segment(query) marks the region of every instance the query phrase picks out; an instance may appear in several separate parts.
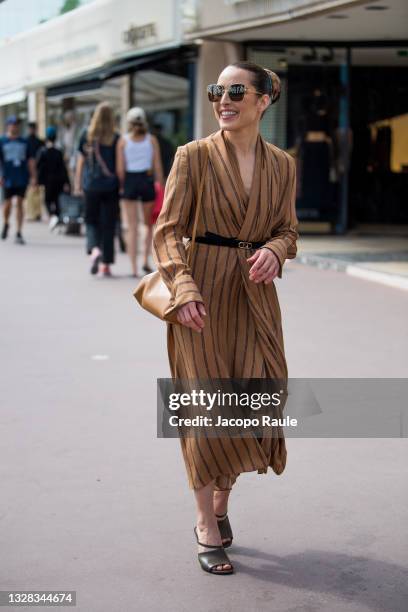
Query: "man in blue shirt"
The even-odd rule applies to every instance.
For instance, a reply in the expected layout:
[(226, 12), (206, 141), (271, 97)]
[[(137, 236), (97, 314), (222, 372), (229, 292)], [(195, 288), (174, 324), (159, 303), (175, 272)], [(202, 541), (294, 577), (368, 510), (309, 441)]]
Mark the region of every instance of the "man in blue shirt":
[(0, 180), (4, 193), (4, 208), (3, 213), (4, 223), (1, 236), (3, 240), (7, 238), (9, 227), (9, 219), (11, 211), (13, 198), (16, 200), (16, 213), (17, 231), (15, 241), (19, 244), (25, 244), (21, 231), (24, 217), (23, 201), (27, 187), (30, 181), (34, 186), (36, 182), (35, 173), (35, 158), (28, 141), (20, 136), (20, 121), (16, 116), (12, 115), (6, 120), (6, 135), (0, 138), (0, 170), (1, 168)]

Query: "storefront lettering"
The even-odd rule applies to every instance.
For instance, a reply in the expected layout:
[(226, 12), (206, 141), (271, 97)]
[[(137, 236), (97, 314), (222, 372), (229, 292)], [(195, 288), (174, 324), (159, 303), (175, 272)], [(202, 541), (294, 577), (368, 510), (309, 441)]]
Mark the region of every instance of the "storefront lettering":
[(156, 23), (150, 23), (142, 26), (132, 26), (127, 30), (123, 32), (123, 39), (125, 43), (135, 46), (142, 44), (148, 40), (157, 37)]
[(65, 53), (46, 58), (41, 59), (38, 63), (39, 67), (43, 69), (51, 66), (61, 64), (61, 63), (75, 61), (91, 55), (96, 55), (99, 49), (98, 45), (89, 45), (89, 46), (77, 49), (72, 50)]

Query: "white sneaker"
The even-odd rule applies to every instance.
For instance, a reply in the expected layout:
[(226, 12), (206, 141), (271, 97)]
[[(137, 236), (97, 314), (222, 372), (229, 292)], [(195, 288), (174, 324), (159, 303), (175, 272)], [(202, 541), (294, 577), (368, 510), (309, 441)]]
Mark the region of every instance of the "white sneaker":
[(59, 222), (59, 217), (56, 215), (52, 215), (50, 220), (49, 223), (49, 230), (52, 231), (55, 229)]

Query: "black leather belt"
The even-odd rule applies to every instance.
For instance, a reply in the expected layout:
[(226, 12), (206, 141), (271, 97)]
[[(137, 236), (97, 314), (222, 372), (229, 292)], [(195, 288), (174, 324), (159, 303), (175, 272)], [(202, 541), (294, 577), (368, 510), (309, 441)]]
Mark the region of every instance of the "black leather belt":
[(248, 241), (244, 241), (233, 238), (224, 237), (211, 232), (207, 231), (205, 236), (197, 236), (195, 240), (197, 243), (201, 243), (220, 246), (225, 246), (234, 248), (251, 249), (255, 249), (259, 248), (265, 244), (265, 241), (252, 242)]

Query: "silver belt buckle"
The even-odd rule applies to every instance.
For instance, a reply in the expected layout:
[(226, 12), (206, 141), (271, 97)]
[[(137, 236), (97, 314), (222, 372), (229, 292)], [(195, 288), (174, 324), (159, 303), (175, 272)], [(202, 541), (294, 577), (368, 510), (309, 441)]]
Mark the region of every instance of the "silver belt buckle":
[(252, 248), (252, 242), (241, 241), (238, 243), (238, 247), (244, 249), (248, 249)]

